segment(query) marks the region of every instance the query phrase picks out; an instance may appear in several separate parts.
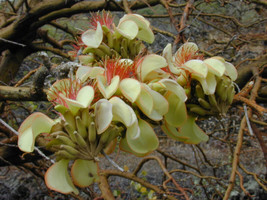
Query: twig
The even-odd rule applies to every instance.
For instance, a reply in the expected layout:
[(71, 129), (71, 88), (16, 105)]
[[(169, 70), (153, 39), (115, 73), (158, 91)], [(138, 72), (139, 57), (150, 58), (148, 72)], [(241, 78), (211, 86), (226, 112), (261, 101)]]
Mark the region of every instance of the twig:
[(102, 150), (101, 149), (101, 154), (103, 154), (106, 159), (116, 168), (120, 171), (122, 172), (125, 170), (122, 168), (115, 162)]
[(9, 40), (2, 38), (0, 38), (0, 40), (4, 41), (5, 42), (13, 44), (24, 47), (27, 45), (23, 44)]

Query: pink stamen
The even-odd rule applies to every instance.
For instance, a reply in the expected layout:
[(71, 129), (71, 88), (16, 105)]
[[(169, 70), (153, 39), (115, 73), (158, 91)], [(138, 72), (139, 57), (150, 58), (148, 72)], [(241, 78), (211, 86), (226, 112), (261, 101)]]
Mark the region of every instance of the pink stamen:
[(82, 87), (81, 83), (78, 81), (74, 79), (75, 80), (67, 79), (63, 79), (54, 83), (52, 87), (50, 89), (47, 95), (48, 100), (55, 104), (59, 104), (64, 106), (68, 108), (68, 106), (62, 95), (70, 99), (75, 100), (79, 91)]
[(102, 25), (108, 26), (106, 27), (109, 29), (113, 28), (112, 27), (113, 22), (114, 18), (109, 12), (102, 11), (101, 15), (99, 12), (91, 14), (92, 16), (90, 20), (91, 25), (96, 29), (97, 27), (97, 22), (98, 22)]
[(107, 83), (110, 84), (113, 77), (117, 75), (121, 78), (119, 79), (122, 80), (126, 78), (136, 78), (136, 64), (134, 63), (130, 63), (126, 61), (121, 62), (120, 60), (110, 59), (106, 59), (104, 65), (105, 70), (105, 74), (107, 81)]

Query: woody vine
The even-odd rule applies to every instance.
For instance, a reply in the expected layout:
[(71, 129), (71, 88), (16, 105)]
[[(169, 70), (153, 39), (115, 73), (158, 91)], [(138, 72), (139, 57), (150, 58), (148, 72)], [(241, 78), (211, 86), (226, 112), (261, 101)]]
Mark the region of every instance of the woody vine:
[[(123, 151), (143, 157), (158, 149), (159, 141), (153, 128), (159, 125), (167, 136), (174, 140), (189, 144), (197, 144), (208, 141), (208, 136), (196, 125), (196, 119), (224, 115), (232, 103), (235, 92), (233, 81), (237, 79), (237, 72), (234, 66), (220, 57), (214, 57), (206, 58), (199, 52), (196, 43), (186, 42), (173, 54), (172, 45), (167, 43), (161, 54), (144, 51), (145, 45), (153, 43), (154, 37), (149, 21), (140, 15), (136, 14), (125, 14), (116, 26), (113, 22), (113, 17), (107, 12), (92, 14), (90, 29), (82, 33), (75, 51), (68, 54), (77, 60), (77, 70), (70, 74), (69, 78), (58, 80), (51, 86), (47, 93), (47, 98), (53, 105), (58, 114), (58, 118), (52, 119), (40, 112), (33, 113), (22, 123), (19, 129), (18, 146), (23, 152), (30, 152), (34, 150), (35, 140), (40, 134), (44, 137), (46, 142), (45, 147), (54, 153), (53, 157), (56, 161), (47, 171), (45, 175), (45, 181), (48, 188), (66, 194), (79, 194), (78, 188), (87, 187), (96, 182), (103, 186), (101, 190), (105, 193), (105, 184), (100, 173), (99, 162), (99, 156), (112, 153), (118, 147)], [(70, 174), (68, 168), (71, 164)]]

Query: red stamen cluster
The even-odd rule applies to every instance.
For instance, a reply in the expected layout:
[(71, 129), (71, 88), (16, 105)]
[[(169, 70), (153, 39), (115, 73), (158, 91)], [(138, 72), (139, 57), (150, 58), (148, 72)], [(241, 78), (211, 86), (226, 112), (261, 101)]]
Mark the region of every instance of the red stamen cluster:
[(203, 55), (199, 54), (198, 55), (198, 51), (196, 51), (192, 48), (194, 47), (189, 47), (183, 46), (180, 52), (177, 53), (175, 57), (175, 64), (179, 67), (180, 67), (186, 62), (193, 59), (198, 59), (203, 60)]
[(108, 59), (104, 61), (105, 74), (107, 81), (107, 83), (110, 84), (113, 77), (117, 75), (121, 78), (119, 79), (122, 80), (126, 78), (136, 78), (136, 64), (134, 63), (129, 63), (128, 61), (124, 61), (112, 59)]
[(91, 17), (90, 22), (92, 26), (96, 29), (97, 27), (97, 22), (98, 22), (102, 25), (104, 25), (108, 27), (106, 28), (112, 29), (112, 26), (114, 18), (109, 12), (102, 11), (101, 15), (99, 12), (91, 14)]
[(63, 79), (54, 83), (47, 94), (47, 97), (49, 101), (55, 104), (58, 104), (68, 107), (66, 102), (65, 101), (60, 95), (61, 94), (66, 97), (73, 100), (76, 100), (77, 95), (79, 91), (82, 87), (82, 83), (81, 85), (80, 81), (73, 79), (75, 80), (69, 79)]

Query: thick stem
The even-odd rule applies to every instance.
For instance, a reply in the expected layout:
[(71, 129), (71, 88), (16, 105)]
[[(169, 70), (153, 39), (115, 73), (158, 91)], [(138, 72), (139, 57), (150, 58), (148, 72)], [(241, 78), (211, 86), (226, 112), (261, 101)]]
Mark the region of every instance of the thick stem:
[(100, 172), (99, 179), (99, 187), (101, 191), (102, 195), (102, 197), (106, 200), (115, 200), (114, 196), (113, 195), (108, 182), (107, 177), (105, 174), (101, 174)]

